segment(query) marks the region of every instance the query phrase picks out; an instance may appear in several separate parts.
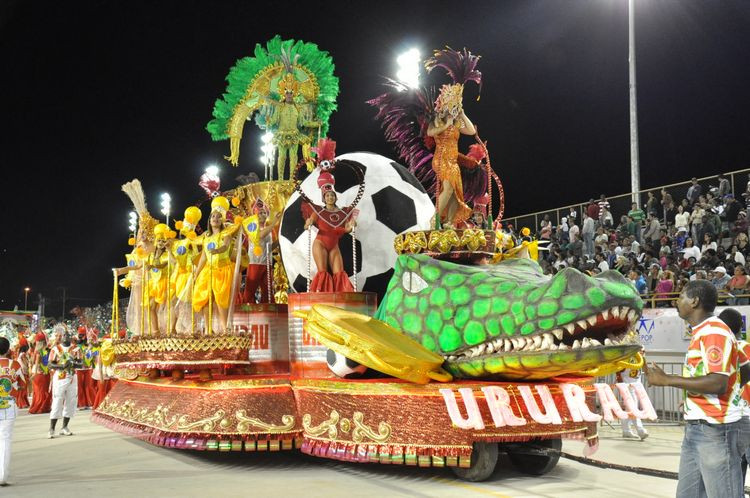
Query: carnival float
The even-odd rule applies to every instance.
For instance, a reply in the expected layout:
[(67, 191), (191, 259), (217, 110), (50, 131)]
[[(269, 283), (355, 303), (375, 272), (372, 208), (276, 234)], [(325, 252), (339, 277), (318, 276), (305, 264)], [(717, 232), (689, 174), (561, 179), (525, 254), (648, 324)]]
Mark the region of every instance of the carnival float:
[[(384, 94), (370, 101), (404, 165), (378, 154), (361, 152), (336, 155), (336, 143), (326, 137), (339, 89), (332, 58), (314, 44), (276, 37), (234, 65), (207, 128), (214, 140), (229, 140), (229, 163), (238, 166), (243, 129), (253, 123), (270, 134), (276, 154), (267, 161), (263, 180), (221, 192), (219, 176), (211, 171), (199, 179), (207, 197), (203, 205), (189, 206), (173, 228), (149, 213), (142, 185), (137, 179), (122, 186), (138, 213), (125, 266), (113, 270), (113, 303), (128, 289), (128, 309), (112, 308), (115, 385), (93, 414), (93, 419), (109, 428), (154, 444), (177, 449), (258, 452), (291, 450), (342, 461), (452, 468), (461, 479), (482, 480), (491, 475), (502, 450), (523, 473), (544, 474), (556, 465), (563, 437), (583, 440), (590, 452), (597, 446), (597, 423), (602, 419), (657, 416), (640, 384), (634, 398), (625, 386), (596, 383), (594, 378), (642, 362), (633, 326), (644, 306), (636, 291), (615, 271), (591, 277), (569, 268), (550, 278), (536, 264), (537, 241), (517, 238), (501, 226), (505, 192), (490, 162), (489, 150), (462, 108), (464, 85), (481, 82), (477, 56), (467, 51), (439, 50), (424, 63), (428, 72), (449, 78), (442, 87), (411, 89), (389, 80)], [(465, 155), (458, 151), (461, 134), (476, 139)]]

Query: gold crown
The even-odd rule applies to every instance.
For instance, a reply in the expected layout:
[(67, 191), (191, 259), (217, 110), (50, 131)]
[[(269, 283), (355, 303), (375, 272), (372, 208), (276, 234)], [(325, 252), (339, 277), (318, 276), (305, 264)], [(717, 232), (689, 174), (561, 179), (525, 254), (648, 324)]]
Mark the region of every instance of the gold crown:
[(147, 212), (139, 212), (138, 229), (139, 238), (143, 237), (146, 241), (153, 242), (155, 237), (154, 229), (159, 222), (158, 220), (154, 218)]
[(440, 93), (435, 103), (436, 110), (439, 112), (448, 111), (453, 111), (462, 107), (462, 102), (463, 84), (452, 84), (450, 85), (443, 85), (440, 90)]
[(299, 90), (299, 84), (292, 73), (286, 73), (284, 77), (280, 81), (278, 84), (279, 92), (282, 99), (284, 98), (285, 93), (290, 92), (294, 96), (296, 96)]

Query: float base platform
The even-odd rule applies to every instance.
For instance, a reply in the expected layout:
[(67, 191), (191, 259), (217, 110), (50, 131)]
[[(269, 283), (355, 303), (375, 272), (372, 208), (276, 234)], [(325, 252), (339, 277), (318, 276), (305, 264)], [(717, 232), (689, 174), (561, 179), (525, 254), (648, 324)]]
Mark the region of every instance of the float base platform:
[(301, 420), (297, 417), (294, 397), (288, 376), (238, 376), (216, 377), (210, 381), (202, 381), (188, 376), (181, 380), (162, 378), (153, 380), (141, 377), (132, 380), (120, 379), (92, 416), (93, 421), (116, 431), (157, 445), (182, 449), (232, 451), (269, 451), (290, 450), (301, 446)]
[[(303, 430), (302, 452), (315, 456), (351, 462), (412, 465), (427, 467), (470, 467), (474, 443), (515, 443), (546, 439), (577, 439), (586, 441), (593, 447), (597, 442), (597, 423), (573, 421), (565, 405), (559, 385), (555, 382), (527, 384), (533, 391), (536, 386), (547, 386), (561, 418), (561, 424), (536, 423), (518, 389), (523, 383), (507, 383), (466, 381), (420, 385), (392, 379), (353, 380), (311, 379), (293, 379), (292, 383)], [(514, 415), (525, 420), (524, 425), (496, 427), (482, 387), (501, 386), (508, 394), (507, 405)], [(442, 391), (449, 390), (462, 417), (467, 417), (467, 407), (459, 390), (471, 389), (476, 417), (481, 417), (480, 427), (460, 428), (454, 424), (447, 408), (448, 402)], [(589, 397), (592, 391), (588, 385), (590, 379), (580, 384)], [(533, 399), (544, 412), (543, 402), (536, 392)]]

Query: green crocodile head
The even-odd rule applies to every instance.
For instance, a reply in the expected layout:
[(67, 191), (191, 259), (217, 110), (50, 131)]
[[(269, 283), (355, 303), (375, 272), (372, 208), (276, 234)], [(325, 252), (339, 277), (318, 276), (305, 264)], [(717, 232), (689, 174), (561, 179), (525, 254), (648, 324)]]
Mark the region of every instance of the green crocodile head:
[(445, 357), (444, 367), (459, 378), (541, 379), (593, 369), (600, 365), (631, 357), (641, 348), (634, 334), (627, 333), (640, 315), (643, 303), (633, 286), (619, 273), (611, 270), (591, 278), (574, 269), (565, 268), (553, 277), (545, 275), (537, 263), (527, 259), (510, 259), (496, 265), (465, 266), (418, 255), (399, 255), (392, 278), (376, 315), (377, 318), (402, 331), (428, 349)]

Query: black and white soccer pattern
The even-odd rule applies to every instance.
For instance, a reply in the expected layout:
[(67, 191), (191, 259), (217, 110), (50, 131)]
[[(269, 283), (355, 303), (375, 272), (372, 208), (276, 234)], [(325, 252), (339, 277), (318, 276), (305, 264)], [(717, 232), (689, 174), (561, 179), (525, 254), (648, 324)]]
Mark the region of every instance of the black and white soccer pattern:
[[(393, 242), (396, 235), (411, 230), (427, 230), (435, 209), (433, 202), (417, 179), (403, 166), (384, 156), (366, 152), (357, 152), (340, 155), (336, 161), (345, 161), (364, 171), (365, 183), (365, 193), (357, 207), (359, 211), (356, 231), (358, 283), (357, 290), (377, 292), (381, 299), (393, 273), (393, 268), (396, 258)], [(305, 231), (301, 210), (302, 200), (296, 191), (288, 200), (282, 220), (279, 239), (284, 266), (292, 288), (296, 292), (305, 292), (307, 288), (308, 258), (308, 235)], [(341, 207), (349, 205), (357, 194), (357, 177), (348, 165), (341, 163), (333, 173), (336, 180), (335, 190), (338, 195), (337, 205)], [(302, 181), (302, 189), (314, 203), (323, 204), (317, 184), (318, 171), (316, 170)], [(353, 277), (352, 240), (351, 234), (346, 234), (339, 242), (347, 275)], [(314, 226), (311, 236), (313, 241), (318, 230)], [(316, 266), (311, 262), (312, 277), (316, 272)]]

